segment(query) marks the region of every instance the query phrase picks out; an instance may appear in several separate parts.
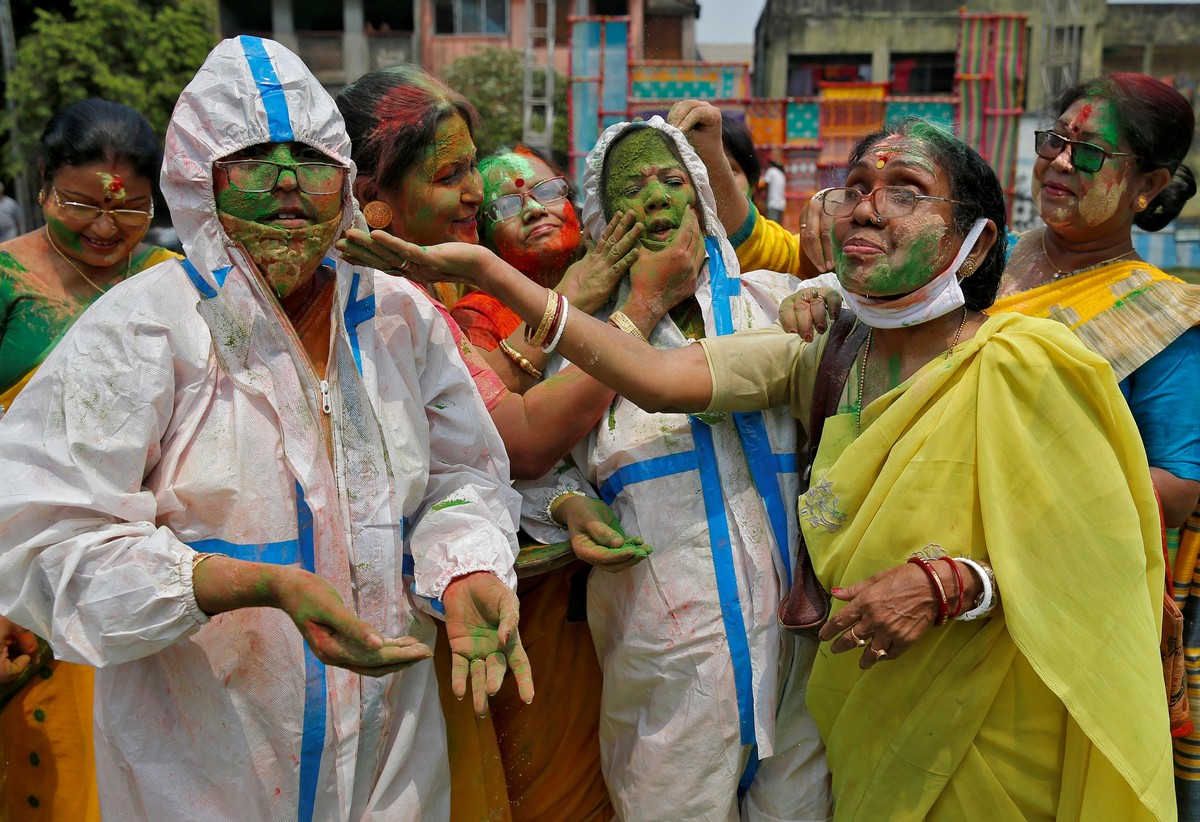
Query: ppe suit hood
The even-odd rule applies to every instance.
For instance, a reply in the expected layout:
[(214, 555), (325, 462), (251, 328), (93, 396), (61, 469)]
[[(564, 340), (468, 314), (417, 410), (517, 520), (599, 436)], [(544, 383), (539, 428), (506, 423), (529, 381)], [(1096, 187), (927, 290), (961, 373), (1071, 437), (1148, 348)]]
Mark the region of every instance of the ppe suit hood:
[[(715, 200), (706, 168), (682, 132), (657, 115), (644, 122), (621, 122), (606, 129), (586, 158), (583, 183), (584, 199), (581, 218), (586, 232), (595, 240), (602, 235), (607, 222), (603, 210), (600, 189), (601, 171), (610, 147), (620, 135), (631, 129), (654, 128), (661, 132), (676, 149), (690, 178), (697, 197), (696, 205), (700, 210), (710, 258), (718, 248), (727, 279), (735, 281), (740, 279), (740, 267), (734, 250), (717, 215)], [(710, 261), (699, 273), (695, 297), (705, 311), (706, 333), (715, 334), (711, 309)], [(628, 275), (618, 287), (618, 303), (626, 296), (630, 288)], [(738, 331), (745, 327), (742, 318), (735, 316), (733, 322)]]
[(240, 263), (240, 254), (231, 255), (231, 243), (218, 219), (213, 187), (213, 162), (248, 147), (263, 143), (296, 141), (315, 148), (349, 169), (343, 191), (343, 209), (339, 234), (351, 225), (355, 208), (351, 193), (355, 167), (350, 159), (350, 142), (342, 117), (330, 95), (296, 55), (273, 41), (243, 35), (219, 43), (179, 97), (166, 136), (161, 184), (176, 229), (190, 261), (203, 273)]

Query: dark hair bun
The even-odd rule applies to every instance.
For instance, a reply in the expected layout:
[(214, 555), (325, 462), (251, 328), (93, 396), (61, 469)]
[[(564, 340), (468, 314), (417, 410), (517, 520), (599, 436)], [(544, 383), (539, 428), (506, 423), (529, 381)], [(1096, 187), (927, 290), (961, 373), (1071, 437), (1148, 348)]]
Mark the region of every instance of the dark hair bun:
[(1134, 223), (1138, 228), (1153, 233), (1163, 228), (1177, 217), (1185, 205), (1197, 192), (1197, 186), (1194, 174), (1189, 167), (1181, 163), (1177, 168), (1169, 184), (1149, 205), (1146, 209), (1135, 216)]

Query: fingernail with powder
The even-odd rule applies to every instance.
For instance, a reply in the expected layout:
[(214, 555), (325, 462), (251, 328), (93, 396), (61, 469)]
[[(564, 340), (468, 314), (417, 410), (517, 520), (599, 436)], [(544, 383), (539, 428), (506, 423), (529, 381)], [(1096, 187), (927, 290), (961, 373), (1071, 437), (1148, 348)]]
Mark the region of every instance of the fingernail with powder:
[(845, 589), (839, 587), (835, 587), (831, 589), (831, 593), (835, 594), (839, 594), (843, 592), (844, 590)]

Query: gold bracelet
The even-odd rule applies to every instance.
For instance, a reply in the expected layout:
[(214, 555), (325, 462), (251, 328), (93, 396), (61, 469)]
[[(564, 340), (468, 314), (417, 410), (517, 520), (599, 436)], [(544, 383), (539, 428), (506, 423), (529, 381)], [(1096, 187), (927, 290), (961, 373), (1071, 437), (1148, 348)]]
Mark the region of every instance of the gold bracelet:
[(635, 323), (625, 314), (620, 311), (614, 311), (609, 318), (609, 322), (615, 326), (620, 330), (631, 335), (644, 342), (648, 341), (647, 340)]
[(503, 352), (525, 372), (535, 379), (539, 379), (543, 376), (543, 372), (539, 370), (525, 357), (505, 340), (500, 340), (500, 347)]
[(525, 333), (525, 342), (532, 346), (541, 348), (549, 334), (550, 327), (557, 312), (558, 306), (557, 292), (550, 290), (548, 294), (547, 303), (541, 322), (535, 332), (531, 336), (528, 324)]

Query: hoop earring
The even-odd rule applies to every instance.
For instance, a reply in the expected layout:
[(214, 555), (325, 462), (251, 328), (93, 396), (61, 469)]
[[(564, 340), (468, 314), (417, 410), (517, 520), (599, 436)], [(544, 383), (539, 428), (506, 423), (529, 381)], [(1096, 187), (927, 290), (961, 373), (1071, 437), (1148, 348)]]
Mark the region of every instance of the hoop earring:
[(369, 227), (373, 229), (383, 229), (391, 224), (393, 217), (393, 213), (391, 209), (385, 202), (379, 200), (375, 200), (367, 203), (363, 208), (362, 212)]

